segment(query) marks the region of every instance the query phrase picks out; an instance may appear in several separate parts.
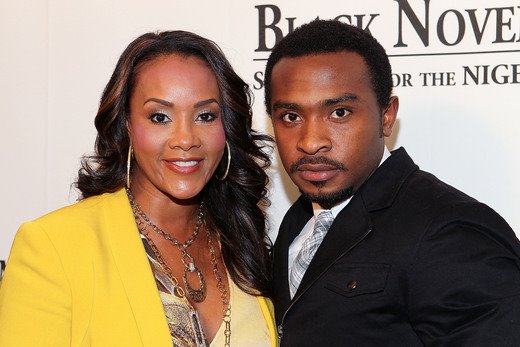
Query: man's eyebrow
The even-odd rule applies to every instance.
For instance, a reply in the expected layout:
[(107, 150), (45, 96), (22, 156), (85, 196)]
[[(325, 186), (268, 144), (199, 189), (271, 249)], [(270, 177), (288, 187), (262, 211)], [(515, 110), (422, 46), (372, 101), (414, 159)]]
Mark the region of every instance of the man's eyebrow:
[(281, 102), (278, 102), (274, 103), (272, 108), (273, 110), (280, 109), (296, 110), (298, 108), (297, 104), (291, 103)]
[(335, 105), (339, 103), (350, 101), (354, 101), (358, 99), (357, 96), (356, 96), (352, 94), (347, 94), (334, 98), (323, 100), (322, 103), (323, 106), (331, 106)]

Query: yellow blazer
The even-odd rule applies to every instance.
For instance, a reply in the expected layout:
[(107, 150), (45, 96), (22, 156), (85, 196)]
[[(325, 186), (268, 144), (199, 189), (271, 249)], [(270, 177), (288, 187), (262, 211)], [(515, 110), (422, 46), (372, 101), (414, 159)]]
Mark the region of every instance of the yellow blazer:
[[(167, 323), (152, 271), (148, 262), (125, 191), (123, 190), (92, 197), (44, 216), (34, 221), (23, 224), (16, 235), (0, 290), (0, 347), (18, 346), (147, 346), (156, 347), (172, 345)], [(257, 297), (268, 325), (273, 346), (277, 344), (271, 302), (263, 297)]]

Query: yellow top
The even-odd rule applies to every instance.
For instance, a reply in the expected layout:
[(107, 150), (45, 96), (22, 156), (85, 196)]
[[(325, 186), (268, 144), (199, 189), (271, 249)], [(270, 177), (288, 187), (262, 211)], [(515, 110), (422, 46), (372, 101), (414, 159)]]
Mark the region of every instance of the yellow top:
[[(148, 346), (159, 347), (172, 345), (167, 322), (151, 268), (145, 253), (125, 191), (121, 190), (86, 199), (78, 203), (53, 212), (34, 221), (23, 224), (16, 235), (0, 290), (0, 347), (48, 346)], [(258, 296), (258, 302), (269, 330), (271, 345), (277, 345), (272, 306), (269, 300)]]
[[(255, 297), (244, 292), (231, 280), (229, 281), (230, 289), (231, 321), (231, 334), (230, 345), (233, 347), (237, 346), (258, 347), (270, 346), (270, 334), (268, 325), (262, 313), (262, 309)], [(217, 334), (209, 346), (216, 347), (224, 346), (225, 337), (224, 332), (225, 324), (221, 324)]]

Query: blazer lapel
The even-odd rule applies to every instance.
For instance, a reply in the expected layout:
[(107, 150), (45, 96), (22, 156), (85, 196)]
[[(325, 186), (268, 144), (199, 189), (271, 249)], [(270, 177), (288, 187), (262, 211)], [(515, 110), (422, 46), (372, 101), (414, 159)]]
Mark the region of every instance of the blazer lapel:
[(359, 196), (354, 196), (347, 206), (338, 214), (309, 265), (294, 297), (295, 300), (304, 292), (331, 266), (344, 254), (349, 251), (359, 243), (372, 229), (372, 225), (369, 216), (364, 207), (362, 200)]
[(148, 346), (171, 346), (171, 339), (166, 319), (153, 274), (146, 255), (125, 190), (121, 189), (108, 198), (105, 212), (105, 216), (113, 257), (123, 284), (139, 330), (143, 345)]
[(339, 213), (311, 262), (294, 297), (295, 300), (315, 282), (323, 272), (335, 263), (340, 257), (353, 248), (367, 236), (372, 230), (372, 224), (370, 216), (370, 212), (390, 207), (398, 192), (410, 174), (419, 169), (402, 147), (392, 152), (392, 154), (357, 191), (348, 205)]
[(291, 301), (289, 292), (288, 275), (288, 250), (290, 245), (294, 239), (313, 215), (311, 204), (305, 203), (301, 197), (295, 203), (289, 210), (281, 225), (274, 248), (273, 275), (273, 288), (275, 296), (276, 310), (277, 319), (282, 318), (277, 316), (285, 312)]
[(365, 204), (367, 211), (371, 212), (389, 207), (393, 204), (398, 193), (407, 179), (411, 174), (419, 169), (418, 167), (408, 155), (404, 148), (401, 147), (392, 152), (391, 156), (380, 166), (363, 186), (359, 192)]

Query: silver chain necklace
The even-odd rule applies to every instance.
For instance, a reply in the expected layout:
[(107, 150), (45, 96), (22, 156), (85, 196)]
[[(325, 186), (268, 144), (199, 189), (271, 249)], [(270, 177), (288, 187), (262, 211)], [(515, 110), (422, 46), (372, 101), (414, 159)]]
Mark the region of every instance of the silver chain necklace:
[[(163, 237), (170, 236), (152, 223), (136, 202), (129, 188), (126, 190), (138, 228), (141, 233), (146, 239), (157, 259), (166, 271), (173, 283), (177, 295), (181, 297), (184, 296), (184, 292), (178, 284), (177, 280), (174, 276), (170, 267), (166, 264), (154, 242), (147, 236), (146, 225), (142, 224), (141, 219), (155, 230), (156, 227)], [(223, 281), (221, 273), (218, 269), (218, 265), (216, 253), (209, 230), (206, 228), (208, 239), (208, 245), (210, 253), (210, 259), (214, 275), (217, 281), (217, 287), (220, 293), (223, 309), (223, 321), (225, 325), (224, 333), (225, 339), (225, 347), (230, 347), (231, 327), (231, 306), (227, 294), (228, 293)], [(187, 247), (193, 243), (199, 231), (203, 221), (202, 203), (200, 204), (195, 230), (187, 241), (182, 245), (184, 252)], [(190, 267), (183, 258), (183, 264), (185, 267), (183, 278), (186, 290), (189, 292), (188, 286), (186, 286), (187, 281), (186, 277), (186, 267), (192, 268), (196, 268), (194, 265)], [(180, 244), (176, 239), (172, 238), (171, 242), (175, 244), (178, 249), (182, 252)], [(206, 292), (204, 281), (204, 298)], [(203, 279), (201, 272), (199, 278)], [(192, 255), (188, 256), (193, 260)]]
[[(181, 260), (184, 268), (183, 281), (185, 289), (189, 297), (195, 302), (203, 302), (206, 297), (206, 283), (202, 273), (195, 264), (194, 258), (187, 252), (188, 247), (194, 242), (199, 232), (203, 219), (203, 215), (202, 202), (198, 209), (196, 225), (193, 232), (185, 243), (181, 244), (178, 240), (173, 237), (154, 224), (141, 209), (135, 200), (130, 190), (127, 188), (127, 192), (131, 206), (137, 216), (141, 219), (157, 233), (176, 247), (181, 253)], [(196, 273), (199, 280), (199, 289), (194, 289), (190, 284), (188, 280), (188, 273)]]

